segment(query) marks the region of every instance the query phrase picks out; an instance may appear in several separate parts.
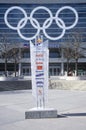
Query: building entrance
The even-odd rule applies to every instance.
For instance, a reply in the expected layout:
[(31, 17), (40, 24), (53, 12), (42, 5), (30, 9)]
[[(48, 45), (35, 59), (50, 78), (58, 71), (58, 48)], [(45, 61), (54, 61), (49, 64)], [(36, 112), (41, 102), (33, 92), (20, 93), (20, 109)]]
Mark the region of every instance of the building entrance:
[(31, 68), (27, 66), (25, 68), (25, 65), (22, 69), (22, 74), (25, 76), (31, 76)]
[(53, 66), (51, 67), (50, 65), (49, 70), (49, 75), (52, 76), (56, 76), (60, 75), (61, 70), (60, 66)]

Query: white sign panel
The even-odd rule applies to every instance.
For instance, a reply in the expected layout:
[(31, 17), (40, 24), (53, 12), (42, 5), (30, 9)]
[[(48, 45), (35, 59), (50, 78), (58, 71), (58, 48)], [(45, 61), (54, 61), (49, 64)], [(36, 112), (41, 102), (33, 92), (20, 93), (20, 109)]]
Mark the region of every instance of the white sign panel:
[(49, 54), (48, 45), (48, 41), (47, 41), (43, 43), (38, 43), (34, 45), (32, 42), (30, 43), (31, 57), (31, 63), (32, 79), (32, 93), (34, 97), (35, 97), (38, 102), (40, 102), (37, 100), (41, 100), (41, 103), (45, 102), (46, 99), (47, 101), (48, 89), (48, 70)]

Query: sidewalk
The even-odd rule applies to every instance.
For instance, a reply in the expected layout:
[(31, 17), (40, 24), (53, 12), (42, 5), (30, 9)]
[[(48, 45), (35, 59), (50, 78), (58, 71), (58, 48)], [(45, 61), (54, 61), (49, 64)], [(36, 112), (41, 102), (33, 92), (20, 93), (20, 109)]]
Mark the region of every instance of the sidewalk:
[(31, 108), (35, 107), (34, 99), (33, 99), (32, 95), (31, 90), (16, 90), (18, 91), (14, 91), (0, 92), (0, 130), (78, 130), (85, 130), (86, 128), (86, 91), (79, 91), (61, 90), (49, 90), (49, 101), (47, 106), (49, 107), (56, 108), (58, 111), (58, 117), (54, 119), (27, 119), (26, 121), (25, 116), (25, 111), (26, 111)]

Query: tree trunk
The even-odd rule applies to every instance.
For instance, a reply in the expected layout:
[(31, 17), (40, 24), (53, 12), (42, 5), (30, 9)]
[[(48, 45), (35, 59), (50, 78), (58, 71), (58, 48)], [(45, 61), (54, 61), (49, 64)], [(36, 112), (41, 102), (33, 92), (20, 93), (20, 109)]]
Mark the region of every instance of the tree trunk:
[(78, 76), (78, 59), (76, 59), (75, 65), (75, 69), (76, 73), (75, 76)]
[(67, 58), (67, 75), (68, 77), (69, 67), (69, 60)]
[(14, 70), (15, 72), (15, 78), (16, 76), (16, 63), (17, 65), (16, 60), (15, 58)]
[(5, 54), (5, 75), (7, 78), (7, 58)]

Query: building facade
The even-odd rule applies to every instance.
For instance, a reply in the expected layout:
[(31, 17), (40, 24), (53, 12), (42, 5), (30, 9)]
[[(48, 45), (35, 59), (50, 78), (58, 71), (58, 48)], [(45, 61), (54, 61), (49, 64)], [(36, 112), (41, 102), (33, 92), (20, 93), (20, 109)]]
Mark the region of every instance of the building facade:
[[(44, 41), (47, 40), (49, 41), (49, 75), (51, 76), (64, 75), (66, 70), (67, 62), (67, 61), (63, 55), (62, 51), (59, 51), (62, 45), (66, 46), (65, 45), (68, 41), (68, 35), (73, 33), (77, 30), (82, 34), (82, 38), (81, 42), (83, 47), (86, 47), (86, 1), (84, 0), (58, 0), (60, 1), (52, 0), (54, 1), (48, 0), (42, 0), (44, 1), (36, 0), (28, 0), (30, 1), (24, 0), (15, 0), (15, 2), (10, 0), (4, 1), (6, 0), (0, 0), (0, 38), (3, 34), (7, 35), (7, 37), (10, 43), (16, 43), (16, 47), (17, 45), (19, 49), (21, 54), (21, 58), (19, 62), (17, 63), (16, 68), (17, 71), (20, 71), (21, 75), (31, 75), (30, 55), (30, 47), (29, 45), (30, 41), (28, 40), (29, 41), (24, 40), (18, 35), (17, 30), (10, 29), (5, 23), (4, 18), (5, 13), (7, 9), (13, 6), (15, 6), (22, 7), (26, 12), (28, 16), (29, 17), (33, 9), (37, 8), (35, 7), (43, 6), (48, 8), (52, 13), (54, 17), (58, 9), (64, 6), (70, 6), (74, 8), (78, 13), (78, 18), (79, 16), (78, 22), (74, 28), (66, 31), (64, 36), (61, 39), (57, 40), (50, 40), (44, 36), (44, 35), (42, 31), (40, 33), (43, 37)], [(23, 13), (19, 10), (13, 10), (12, 12), (11, 10), (8, 16), (8, 20), (13, 27), (16, 27), (18, 24), (19, 20), (24, 17)], [(66, 10), (66, 9), (62, 11), (61, 11), (59, 15), (60, 18), (64, 21), (66, 26), (69, 26), (74, 22), (75, 16), (71, 10)], [(56, 37), (58, 36), (62, 33), (62, 29), (58, 27), (54, 19), (52, 24), (46, 31), (50, 37)], [(35, 34), (37, 30), (33, 28), (33, 27), (30, 22), (30, 19), (28, 19), (28, 23), (25, 25), (23, 29), (21, 29), (22, 35), (28, 37), (28, 36), (31, 37)], [(48, 12), (44, 10), (39, 10), (35, 12), (34, 17), (35, 18), (38, 20), (41, 25), (41, 27), (44, 23), (44, 22), (49, 16)], [(80, 57), (79, 60), (78, 66), (79, 74), (86, 74), (86, 58), (84, 57)], [(10, 61), (8, 60), (7, 68), (8, 72), (14, 71), (14, 61)], [(4, 59), (1, 58), (0, 61), (0, 72), (3, 73), (5, 64), (4, 63)], [(70, 67), (74, 70), (75, 63), (74, 59), (70, 64)], [(62, 25), (61, 21), (60, 22)]]

